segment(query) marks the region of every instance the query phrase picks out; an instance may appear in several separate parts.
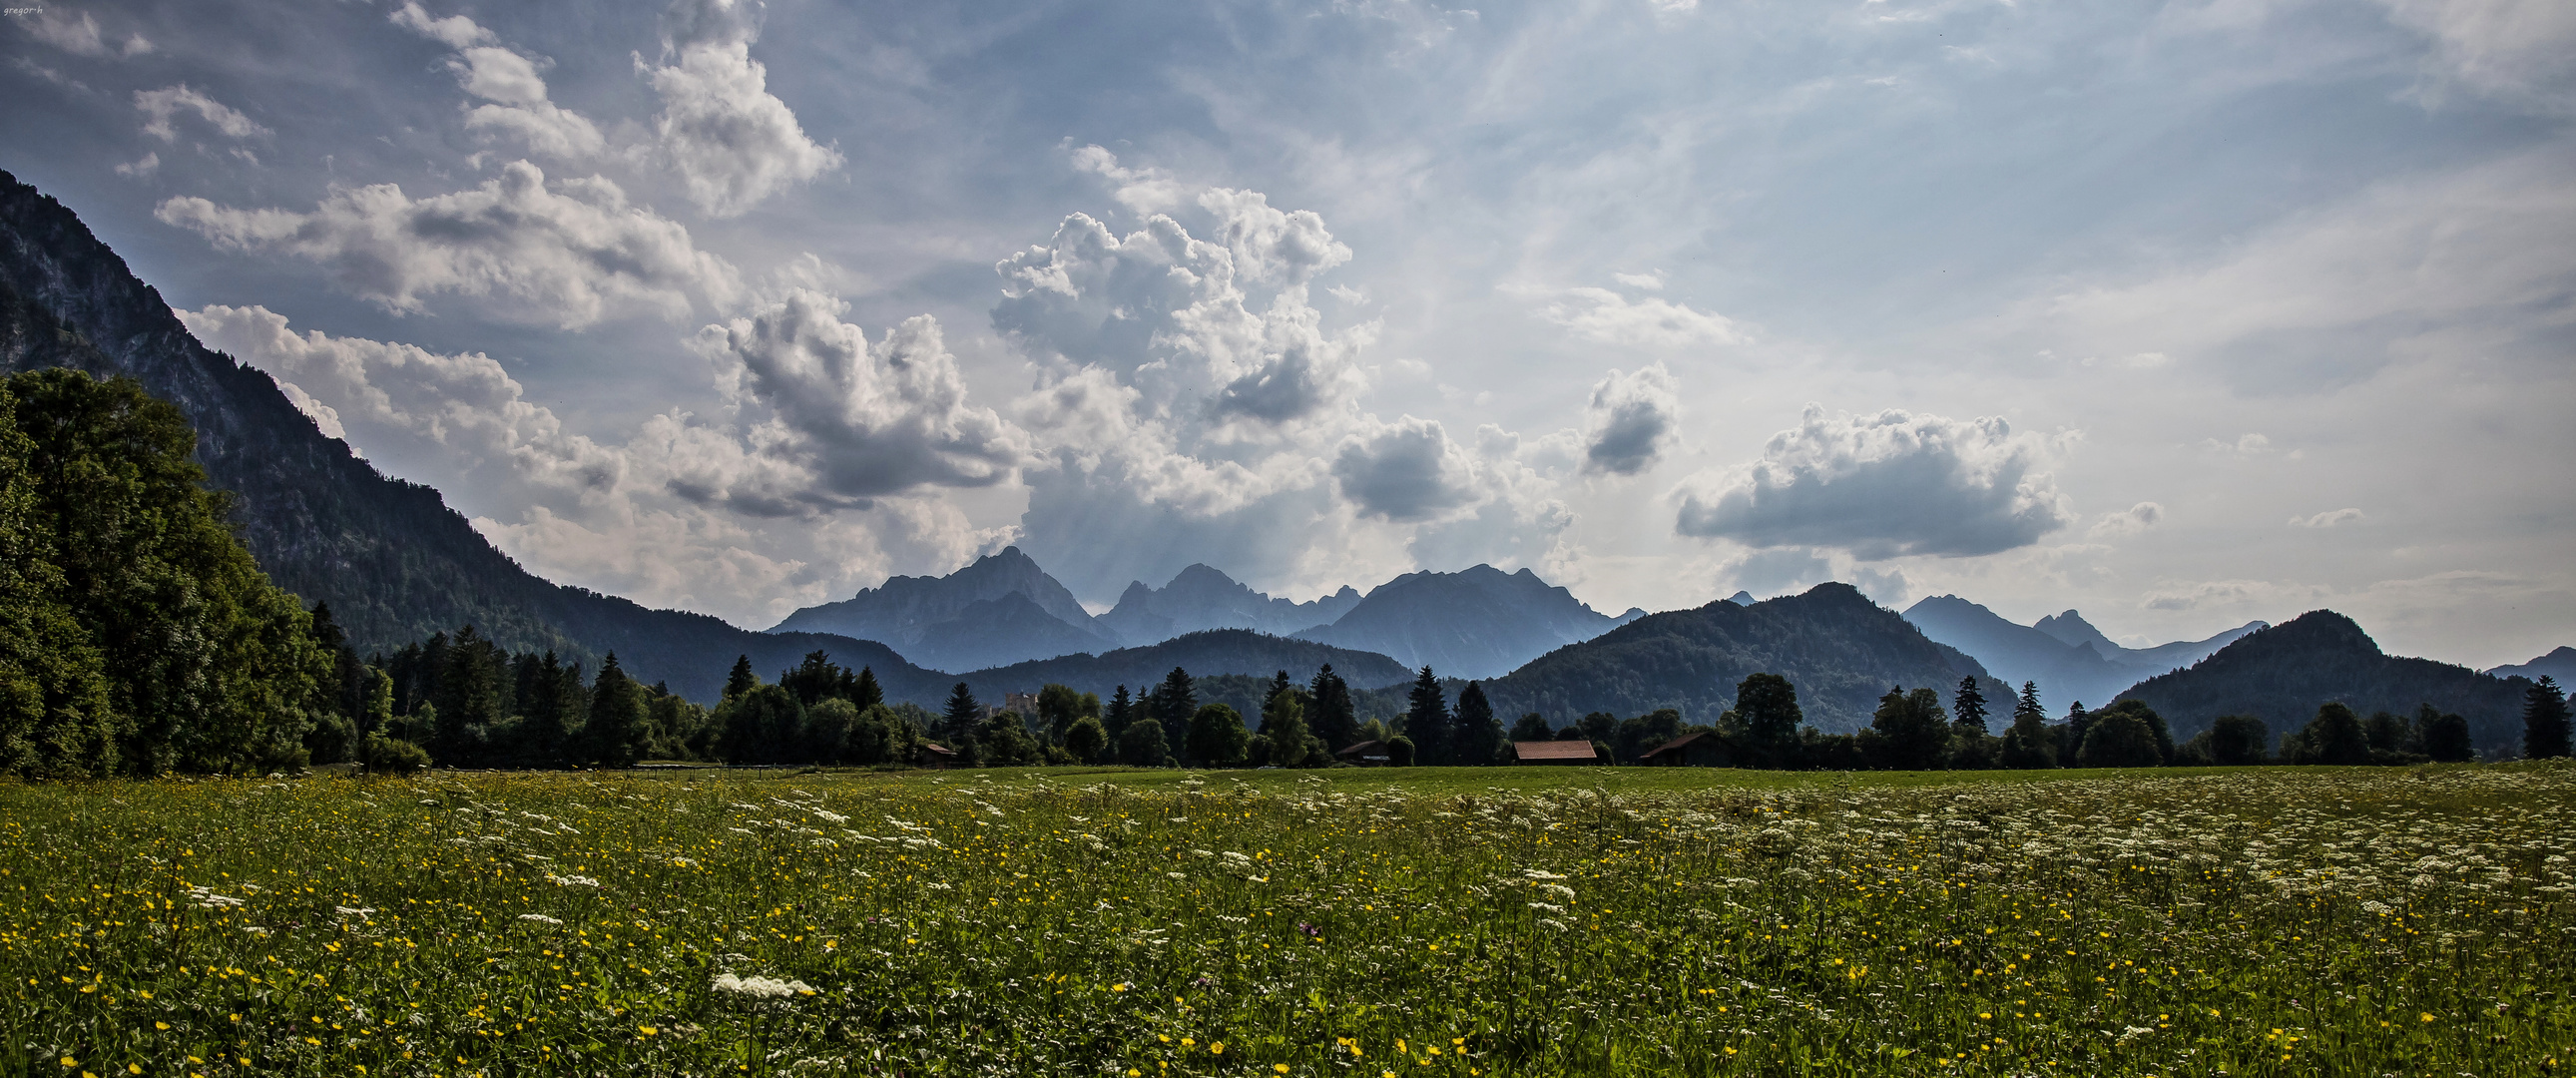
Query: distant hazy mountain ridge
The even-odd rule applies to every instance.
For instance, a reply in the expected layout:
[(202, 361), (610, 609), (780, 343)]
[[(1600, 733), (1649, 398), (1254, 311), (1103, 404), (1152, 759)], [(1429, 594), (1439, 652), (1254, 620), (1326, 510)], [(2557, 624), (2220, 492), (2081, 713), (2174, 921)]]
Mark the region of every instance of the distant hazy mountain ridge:
[(2079, 701), (2097, 707), (2144, 679), (2188, 665), (2267, 625), (2259, 620), (2200, 641), (2175, 642), (2144, 649), (2123, 648), (2070, 609), (2026, 627), (2010, 621), (1983, 606), (1950, 594), (1927, 598), (1906, 609), (1903, 616), (1931, 638), (1969, 654), (1997, 678), (2015, 686), (2035, 680), (2040, 686), (2043, 699), (2054, 714)]
[(1097, 652), (1119, 647), (1121, 640), (1089, 615), (1069, 591), (1015, 546), (983, 557), (947, 576), (894, 576), (876, 588), (864, 589), (850, 599), (797, 610), (769, 631), (774, 632), (824, 632), (885, 642), (918, 663), (934, 669), (960, 671), (1080, 652)]
[(1616, 616), (1600, 614), (1573, 597), (1567, 589), (1547, 584), (1526, 568), (1507, 574), (1487, 564), (1452, 573), (1418, 572), (1401, 576), (1373, 590), (1333, 623), (1296, 633), (1299, 638), (1386, 654), (1411, 667), (1430, 666), (1438, 674), (1472, 679), (1499, 677), (1558, 647), (1587, 640), (1646, 615), (1636, 608)]
[(1336, 593), (1303, 604), (1259, 593), (1204, 563), (1187, 566), (1160, 590), (1137, 581), (1130, 584), (1114, 608), (1096, 619), (1131, 646), (1155, 642), (1206, 629), (1240, 628), (1284, 636), (1333, 622), (1362, 600), (1360, 593), (1346, 584)]
[(2544, 655), (2537, 657), (2526, 663), (2501, 666), (2486, 671), (2491, 677), (2520, 677), (2535, 680), (2543, 676), (2553, 677), (2562, 687), (2576, 683), (2576, 647), (2561, 646)]

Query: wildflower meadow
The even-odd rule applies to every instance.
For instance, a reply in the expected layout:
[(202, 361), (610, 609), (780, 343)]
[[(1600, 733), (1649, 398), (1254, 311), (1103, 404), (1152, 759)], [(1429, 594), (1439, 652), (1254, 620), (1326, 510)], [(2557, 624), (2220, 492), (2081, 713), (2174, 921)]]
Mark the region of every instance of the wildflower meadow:
[(923, 774), (727, 771), (170, 781), (0, 787), (0, 1073), (23, 1075), (1047, 1074), (1051, 1075), (2058, 1074), (2557, 1074), (2576, 1048), (2576, 905), (2570, 902), (2576, 768), (2462, 767), (1851, 776), (1633, 769), (1423, 769), (1201, 774), (1058, 769)]

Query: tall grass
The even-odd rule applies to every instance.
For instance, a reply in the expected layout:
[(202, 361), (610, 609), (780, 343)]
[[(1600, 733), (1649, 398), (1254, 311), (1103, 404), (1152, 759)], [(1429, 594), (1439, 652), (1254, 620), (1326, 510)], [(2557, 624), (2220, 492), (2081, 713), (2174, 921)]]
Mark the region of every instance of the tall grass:
[(2066, 775), (2044, 782), (1609, 772), (1292, 772), (1159, 778), (1147, 773), (533, 775), (0, 787), (0, 1072), (43, 1075), (1054, 1074), (2556, 1074), (2576, 1048), (2576, 906), (2569, 903), (2576, 769), (2471, 768)]

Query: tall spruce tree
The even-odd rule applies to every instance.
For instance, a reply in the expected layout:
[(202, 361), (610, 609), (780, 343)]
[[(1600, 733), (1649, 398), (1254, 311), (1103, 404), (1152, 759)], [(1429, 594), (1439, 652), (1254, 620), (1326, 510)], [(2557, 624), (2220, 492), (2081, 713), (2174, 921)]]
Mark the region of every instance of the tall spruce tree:
[(725, 700), (731, 700), (758, 686), (760, 682), (747, 655), (740, 655), (730, 671), (721, 697)]
[(975, 739), (984, 720), (983, 707), (972, 693), (967, 683), (963, 681), (956, 683), (943, 709), (937, 733), (953, 751), (964, 753)]
[(2526, 759), (2566, 758), (2571, 755), (2570, 707), (2566, 695), (2551, 675), (2543, 675), (2526, 690), (2524, 716), (2524, 755)]
[(1128, 725), (1135, 719), (1135, 707), (1126, 684), (1119, 684), (1116, 688), (1104, 719), (1103, 731), (1112, 747), (1117, 746)]
[(1314, 734), (1324, 742), (1328, 750), (1337, 750), (1361, 740), (1355, 706), (1348, 684), (1326, 663), (1321, 666), (1309, 683), (1311, 702), (1308, 714), (1309, 725)]
[(1418, 762), (1425, 766), (1443, 766), (1452, 764), (1456, 734), (1453, 717), (1447, 705), (1444, 693), (1431, 667), (1424, 665), (1409, 693), (1405, 733), (1414, 744)]
[(1190, 723), (1198, 709), (1194, 679), (1183, 669), (1176, 666), (1152, 693), (1148, 702), (1152, 716), (1163, 728), (1167, 745), (1186, 749)]
[(1485, 765), (1497, 763), (1504, 748), (1504, 732), (1485, 694), (1478, 683), (1472, 681), (1462, 688), (1456, 705), (1454, 729), (1457, 742), (1453, 749), (1454, 762), (1463, 765)]
[(862, 710), (884, 704), (883, 688), (870, 667), (863, 666), (858, 673), (849, 696), (850, 701)]
[(1952, 717), (1954, 725), (1964, 731), (1982, 737), (1990, 732), (1987, 723), (1987, 702), (1974, 676), (1965, 676), (1953, 694)]
[(590, 690), (589, 712), (581, 735), (590, 760), (605, 767), (628, 767), (637, 761), (648, 731), (648, 703), (646, 690), (623, 671), (614, 652), (608, 653)]

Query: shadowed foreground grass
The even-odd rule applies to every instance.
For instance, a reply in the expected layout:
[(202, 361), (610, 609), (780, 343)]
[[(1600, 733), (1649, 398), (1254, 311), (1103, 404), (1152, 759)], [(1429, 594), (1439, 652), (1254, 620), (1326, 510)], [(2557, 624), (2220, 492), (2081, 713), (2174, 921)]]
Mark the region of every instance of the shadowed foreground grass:
[(0, 1074), (368, 1074), (2069, 1074), (2562, 1074), (2576, 1045), (2576, 906), (2569, 903), (2576, 769), (2468, 766), (2409, 770), (2327, 769), (1835, 776), (1597, 768), (1215, 773), (1008, 769), (941, 774), (681, 772), (0, 786)]

